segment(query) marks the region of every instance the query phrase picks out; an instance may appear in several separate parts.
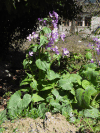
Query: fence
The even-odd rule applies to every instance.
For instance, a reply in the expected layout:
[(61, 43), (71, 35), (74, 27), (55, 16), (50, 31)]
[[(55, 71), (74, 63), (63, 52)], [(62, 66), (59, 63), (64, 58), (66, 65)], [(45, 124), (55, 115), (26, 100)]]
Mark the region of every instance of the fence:
[[(75, 32), (86, 34), (91, 34), (91, 29), (87, 26), (75, 26)], [(65, 34), (70, 34), (70, 30), (71, 26), (67, 26), (59, 25), (58, 28), (58, 32), (60, 35), (63, 31)], [(36, 31), (38, 32), (36, 33), (41, 32), (39, 31), (43, 28), (42, 27), (40, 24)], [(49, 25), (46, 27), (51, 27)], [(52, 26), (51, 29), (53, 30)]]

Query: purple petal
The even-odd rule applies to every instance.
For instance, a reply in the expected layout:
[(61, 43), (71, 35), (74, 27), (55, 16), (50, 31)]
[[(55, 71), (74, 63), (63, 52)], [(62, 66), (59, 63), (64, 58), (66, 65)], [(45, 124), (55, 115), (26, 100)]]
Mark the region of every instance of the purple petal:
[(31, 51), (30, 53), (29, 51), (29, 56), (33, 56), (33, 51)]
[(91, 59), (91, 63), (94, 63), (93, 59)]

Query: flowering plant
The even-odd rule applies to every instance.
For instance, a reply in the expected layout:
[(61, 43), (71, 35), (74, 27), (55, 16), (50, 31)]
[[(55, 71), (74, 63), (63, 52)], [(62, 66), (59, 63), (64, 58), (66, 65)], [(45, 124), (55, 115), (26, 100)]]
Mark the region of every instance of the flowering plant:
[[(89, 114), (88, 116), (92, 117), (98, 117), (98, 103), (96, 103), (95, 97), (97, 97), (99, 93), (98, 80), (97, 78), (99, 74), (96, 70), (96, 65), (91, 63), (83, 66), (85, 67), (78, 71), (80, 72), (75, 74), (71, 74), (67, 72), (62, 75), (51, 70), (51, 64), (52, 64), (54, 60), (58, 59), (58, 61), (61, 57), (65, 58), (64, 57), (68, 58), (69, 56), (69, 51), (65, 48), (62, 47), (62, 55), (59, 53), (58, 48), (56, 45), (55, 48), (51, 48), (54, 44), (54, 42), (57, 42), (59, 38), (57, 24), (58, 20), (58, 16), (56, 12), (51, 13), (53, 14), (49, 13), (49, 14), (52, 19), (52, 23), (54, 27), (54, 28), (51, 32), (51, 29), (45, 26), (42, 29), (38, 35), (34, 32), (27, 37), (27, 39), (32, 40), (30, 39), (36, 38), (39, 42), (35, 44), (31, 44), (28, 50), (26, 55), (26, 59), (24, 59), (23, 64), (26, 74), (26, 75), (20, 84), (20, 86), (25, 86), (25, 88), (19, 90), (12, 95), (8, 105), (9, 112), (12, 117), (16, 114), (17, 110), (19, 114), (26, 108), (28, 107), (28, 111), (35, 107), (38, 108), (39, 114), (40, 117), (44, 116), (45, 112), (47, 112), (49, 107), (50, 110), (51, 108), (53, 113), (61, 111), (63, 115), (66, 111), (68, 113), (71, 122), (74, 122), (76, 118), (75, 117), (73, 113), (73, 107), (77, 105), (79, 108), (84, 109), (88, 109), (84, 111), (84, 115), (87, 116), (87, 114)], [(52, 49), (51, 50), (55, 52), (54, 58), (51, 61), (51, 57), (48, 51), (44, 52), (44, 49), (48, 50)], [(41, 23), (44, 22), (43, 26), (47, 24), (48, 20), (47, 18), (46, 18), (42, 19), (39, 19)], [(86, 55), (86, 59), (89, 60), (92, 58), (92, 54), (88, 52)], [(23, 96), (23, 99), (21, 99), (21, 91), (28, 93)], [(63, 34), (59, 37), (64, 41), (65, 35)], [(77, 59), (81, 58), (81, 54), (80, 57), (75, 56), (76, 60)], [(91, 115), (91, 111), (93, 115)]]

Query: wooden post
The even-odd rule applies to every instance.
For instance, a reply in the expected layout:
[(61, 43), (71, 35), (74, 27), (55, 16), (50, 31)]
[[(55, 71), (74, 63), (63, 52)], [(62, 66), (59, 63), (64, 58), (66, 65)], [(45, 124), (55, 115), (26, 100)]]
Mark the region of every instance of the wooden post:
[(71, 34), (75, 34), (75, 20), (72, 20), (71, 25), (70, 32)]

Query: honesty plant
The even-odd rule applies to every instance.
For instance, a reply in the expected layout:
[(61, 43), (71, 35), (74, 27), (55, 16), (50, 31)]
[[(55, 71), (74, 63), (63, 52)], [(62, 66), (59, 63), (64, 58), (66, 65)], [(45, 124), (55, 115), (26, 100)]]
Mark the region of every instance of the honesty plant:
[[(49, 13), (51, 18), (53, 18), (52, 24), (53, 24), (54, 28), (51, 32), (50, 28), (48, 28), (45, 26), (43, 27), (38, 36), (37, 36), (35, 32), (34, 32), (32, 36), (30, 33), (29, 38), (28, 36), (29, 41), (35, 37), (37, 38), (35, 39), (40, 39), (40, 42), (35, 44), (31, 44), (28, 50), (26, 55), (26, 59), (24, 59), (23, 64), (26, 74), (26, 75), (22, 81), (21, 80), (20, 86), (22, 86), (22, 89), (21, 89), (13, 94), (10, 99), (9, 102), (8, 106), (10, 117), (12, 117), (16, 115), (16, 113), (19, 114), (26, 108), (30, 110), (34, 108), (38, 108), (38, 112), (40, 117), (43, 117), (48, 108), (51, 109), (53, 113), (57, 112), (61, 112), (64, 115), (66, 112), (69, 116), (70, 122), (75, 122), (76, 119), (73, 113), (74, 107), (80, 109), (79, 114), (81, 115), (82, 113), (84, 117), (98, 118), (99, 116), (99, 110), (98, 110), (100, 100), (96, 99), (99, 95), (100, 91), (99, 80), (100, 80), (99, 73), (100, 68), (97, 68), (97, 65), (93, 63), (86, 64), (80, 69), (78, 73), (74, 74), (70, 74), (69, 72), (64, 73), (61, 75), (51, 70), (51, 65), (54, 60), (61, 58), (61, 57), (62, 56), (67, 58), (69, 55), (69, 51), (65, 48), (62, 47), (62, 55), (60, 57), (60, 54), (56, 45), (55, 48), (51, 48), (53, 45), (54, 41), (57, 41), (58, 37), (57, 28), (58, 17), (57, 13), (53, 11), (53, 14)], [(43, 53), (44, 48), (49, 48), (55, 52), (53, 60), (51, 60), (51, 57), (48, 51), (44, 52)], [(86, 53), (86, 57), (87, 61), (92, 59), (92, 55), (90, 52)], [(39, 19), (41, 23), (45, 21), (46, 19), (45, 24), (49, 23), (47, 18), (43, 18), (45, 19)], [(25, 94), (22, 99), (21, 97), (21, 92), (22, 91), (27, 94)], [(63, 39), (66, 37), (62, 33), (61, 38)], [(34, 105), (35, 104), (38, 106), (34, 107)], [(40, 102), (39, 105), (36, 103)], [(23, 89), (23, 84), (25, 86)], [(81, 55), (78, 57), (81, 58)], [(77, 59), (77, 56), (74, 57)], [(36, 57), (35, 59), (32, 57)]]

